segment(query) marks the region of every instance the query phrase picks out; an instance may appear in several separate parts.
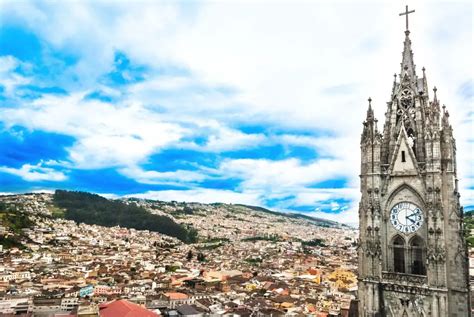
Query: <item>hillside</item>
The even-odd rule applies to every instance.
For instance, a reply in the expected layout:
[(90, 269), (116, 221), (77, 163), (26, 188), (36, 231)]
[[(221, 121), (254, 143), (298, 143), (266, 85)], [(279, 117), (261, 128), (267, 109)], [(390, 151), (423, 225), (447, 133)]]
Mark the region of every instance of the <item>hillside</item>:
[(274, 215), (286, 217), (294, 219), (303, 219), (309, 221), (314, 224), (318, 226), (325, 227), (347, 227), (346, 225), (333, 221), (320, 218), (312, 217), (307, 215), (295, 213), (283, 213), (270, 210), (266, 209), (262, 207), (253, 206), (238, 204), (238, 206), (242, 206), (250, 209), (266, 213), (269, 213)]
[(284, 241), (309, 241), (326, 238), (320, 235), (321, 229), (343, 229), (349, 232), (353, 229), (335, 222), (310, 217), (296, 214), (275, 212), (264, 208), (237, 204), (229, 204), (219, 203), (207, 204), (191, 202), (179, 202), (173, 201), (169, 202), (129, 198), (123, 200), (127, 203), (139, 205), (154, 214), (167, 215), (184, 225), (189, 225), (198, 230), (199, 234), (198, 242), (221, 244), (227, 241), (259, 241), (263, 240)]
[[(27, 240), (24, 234), (24, 230), (29, 229), (34, 223), (28, 216), (26, 213), (22, 212), (15, 206), (10, 206), (0, 201), (0, 245), (7, 249), (12, 247), (23, 248), (23, 241)], [(3, 232), (9, 232), (9, 234), (3, 234)]]
[(107, 199), (98, 195), (82, 192), (76, 192), (60, 190), (56, 190), (53, 199), (54, 205), (59, 208), (65, 210), (64, 219), (73, 220), (79, 223), (94, 224), (109, 227), (114, 226), (118, 226), (140, 230), (147, 230), (164, 234), (175, 237), (184, 242), (191, 243), (196, 241), (197, 233), (193, 228), (186, 227), (178, 224), (169, 217), (163, 215), (159, 215), (148, 213), (145, 209), (134, 204), (127, 204), (121, 201)]
[(119, 200), (110, 200), (95, 194), (58, 190), (53, 194), (31, 194), (4, 196), (0, 196), (0, 224), (9, 235), (1, 237), (2, 245), (21, 246), (22, 234), (24, 230), (29, 228), (40, 222), (45, 218), (72, 220), (78, 223), (108, 227), (120, 226), (120, 227), (159, 233), (176, 238), (185, 243), (194, 243), (197, 239), (197, 231), (190, 226), (177, 223), (173, 218), (166, 215), (159, 215), (153, 214), (135, 204), (128, 204)]
[(58, 219), (72, 220), (78, 223), (108, 227), (117, 226), (160, 233), (168, 236), (177, 238), (186, 243), (192, 243), (199, 242), (203, 243), (247, 240), (256, 241), (263, 239), (302, 241), (311, 241), (322, 237), (309, 234), (310, 228), (337, 228), (348, 229), (348, 227), (335, 222), (299, 214), (277, 212), (260, 207), (237, 204), (227, 204), (219, 203), (209, 204), (178, 202), (174, 201), (169, 202), (131, 198), (121, 199), (109, 199), (90, 193), (58, 190), (53, 194), (30, 194), (6, 196), (0, 197), (0, 202), (26, 214), (42, 215)]

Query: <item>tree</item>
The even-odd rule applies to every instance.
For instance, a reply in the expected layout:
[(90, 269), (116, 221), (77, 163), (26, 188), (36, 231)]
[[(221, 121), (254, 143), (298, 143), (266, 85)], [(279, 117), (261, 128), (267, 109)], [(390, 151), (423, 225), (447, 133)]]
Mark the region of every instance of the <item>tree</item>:
[(197, 239), (198, 234), (196, 229), (190, 226), (186, 227), (176, 222), (171, 218), (164, 215), (156, 215), (149, 212), (135, 203), (126, 203), (122, 201), (114, 200), (109, 200), (98, 195), (82, 192), (74, 192), (61, 190), (57, 190), (54, 195), (54, 203), (56, 207), (65, 210), (65, 218), (69, 220), (73, 220), (80, 223), (93, 224), (110, 227), (119, 225), (118, 226), (140, 230), (147, 230), (161, 233), (177, 238), (186, 243), (194, 243)]
[(187, 256), (187, 261), (191, 261), (193, 257), (193, 253), (192, 250), (189, 250)]
[(199, 262), (204, 262), (206, 260), (204, 254), (200, 252), (199, 254), (198, 252), (197, 259)]

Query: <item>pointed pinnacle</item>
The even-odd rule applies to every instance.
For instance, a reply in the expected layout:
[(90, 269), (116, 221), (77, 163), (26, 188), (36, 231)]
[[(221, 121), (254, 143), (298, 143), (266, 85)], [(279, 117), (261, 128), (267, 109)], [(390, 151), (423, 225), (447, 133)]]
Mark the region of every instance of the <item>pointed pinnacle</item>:
[(369, 104), (367, 112), (367, 119), (372, 118), (373, 118), (373, 111), (371, 106), (371, 102), (372, 100), (369, 96), (368, 100)]

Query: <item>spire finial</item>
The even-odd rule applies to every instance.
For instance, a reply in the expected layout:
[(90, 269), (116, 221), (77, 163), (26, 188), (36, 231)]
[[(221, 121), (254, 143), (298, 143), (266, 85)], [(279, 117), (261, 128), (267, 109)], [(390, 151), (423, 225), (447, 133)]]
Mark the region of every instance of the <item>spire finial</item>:
[(422, 68), (423, 76), (425, 76), (425, 69), (426, 71), (425, 67)]
[(434, 100), (437, 101), (437, 89), (435, 85), (433, 89), (434, 95)]
[(374, 115), (371, 104), (372, 100), (371, 96), (370, 98), (369, 96), (368, 101), (369, 103), (367, 111), (367, 115), (366, 122), (373, 121), (374, 117)]
[(399, 16), (401, 16), (405, 15), (406, 19), (406, 30), (405, 32), (408, 37), (409, 31), (408, 15), (411, 13), (413, 13), (416, 11), (414, 10), (409, 11), (408, 6), (407, 4), (406, 7), (405, 12), (399, 13)]

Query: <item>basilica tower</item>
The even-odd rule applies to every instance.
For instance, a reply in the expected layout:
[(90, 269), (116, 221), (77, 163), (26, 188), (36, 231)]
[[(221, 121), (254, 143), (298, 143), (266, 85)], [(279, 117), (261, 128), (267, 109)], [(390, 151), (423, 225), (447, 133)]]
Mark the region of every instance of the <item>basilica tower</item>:
[(448, 111), (438, 100), (436, 87), (429, 91), (425, 67), (419, 78), (415, 68), (408, 24), (408, 14), (414, 12), (407, 9), (402, 15), (406, 15), (406, 30), (400, 72), (395, 75), (390, 100), (387, 105), (383, 130), (379, 131), (370, 100), (361, 138), (361, 199), (359, 209), (359, 312), (359, 316), (428, 317), (459, 317), (470, 316), (470, 303), (467, 249), (463, 234), (463, 212), (460, 204), (456, 173), (456, 146)]

